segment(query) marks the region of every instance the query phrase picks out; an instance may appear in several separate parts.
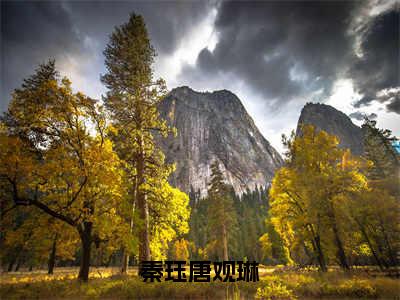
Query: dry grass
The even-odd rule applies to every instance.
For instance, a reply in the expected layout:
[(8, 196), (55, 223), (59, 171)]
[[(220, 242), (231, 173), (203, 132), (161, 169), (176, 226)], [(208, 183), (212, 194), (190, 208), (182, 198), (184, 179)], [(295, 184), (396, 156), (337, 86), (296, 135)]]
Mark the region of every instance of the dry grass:
[(292, 271), (279, 268), (260, 268), (260, 282), (255, 283), (251, 282), (223, 283), (219, 282), (203, 283), (176, 283), (172, 282), (150, 283), (145, 283), (133, 273), (137, 270), (131, 270), (129, 276), (119, 276), (117, 268), (92, 268), (89, 284), (81, 284), (76, 280), (77, 268), (57, 268), (54, 275), (47, 275), (45, 271), (4, 273), (1, 277), (0, 298), (6, 299), (142, 299), (252, 299), (256, 297), (263, 299), (307, 299), (311, 298), (346, 299), (358, 298), (363, 299), (369, 298), (378, 299), (400, 299), (400, 280), (383, 276), (372, 276), (363, 270), (356, 270), (350, 273), (346, 274), (338, 270), (332, 270), (326, 274), (322, 274), (312, 269)]

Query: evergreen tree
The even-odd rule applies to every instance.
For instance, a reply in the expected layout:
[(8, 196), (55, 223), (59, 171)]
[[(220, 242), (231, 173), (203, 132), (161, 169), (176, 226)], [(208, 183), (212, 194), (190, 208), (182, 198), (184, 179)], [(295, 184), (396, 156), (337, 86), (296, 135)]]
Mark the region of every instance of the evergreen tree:
[(400, 169), (400, 157), (391, 144), (398, 139), (392, 136), (390, 131), (377, 128), (375, 121), (366, 118), (362, 127), (364, 132), (364, 141), (365, 157), (371, 164), (366, 173), (368, 178), (369, 190), (361, 195), (355, 195), (350, 203), (346, 212), (351, 220), (354, 227), (358, 228), (361, 238), (361, 242), (365, 243), (376, 263), (381, 269), (397, 265), (398, 261), (396, 254), (400, 250), (399, 228), (396, 224), (400, 207), (399, 199), (400, 193), (398, 186), (398, 176)]
[[(154, 81), (152, 66), (156, 54), (150, 42), (142, 15), (131, 14), (128, 22), (116, 28), (112, 34), (104, 52), (107, 71), (102, 77), (102, 81), (108, 89), (107, 95), (104, 100), (107, 107), (111, 113), (112, 122), (114, 129), (114, 140), (119, 157), (125, 161), (132, 186), (130, 190), (132, 211), (134, 206), (139, 215), (140, 223), (138, 236), (139, 240), (139, 261), (150, 260), (150, 216), (153, 212), (150, 207), (150, 196), (156, 202), (158, 197), (154, 195), (164, 183), (172, 170), (172, 166), (167, 166), (164, 162), (164, 156), (159, 147), (155, 144), (154, 137), (155, 133), (165, 137), (173, 130), (167, 126), (165, 121), (160, 119), (157, 107), (165, 95), (166, 91), (165, 82), (161, 79)], [(125, 253), (124, 265), (122, 271), (126, 271), (129, 255)], [(132, 213), (130, 218), (134, 218)]]
[(216, 160), (211, 166), (211, 179), (208, 191), (208, 199), (209, 203), (208, 210), (208, 227), (217, 245), (218, 249), (221, 249), (219, 242), (222, 242), (222, 253), (219, 257), (225, 260), (229, 260), (228, 243), (231, 230), (237, 220), (236, 214), (234, 209), (233, 202), (229, 187), (224, 181), (223, 175), (219, 168), (218, 162)]
[(373, 163), (373, 165), (369, 170), (368, 178), (372, 180), (385, 180), (391, 177), (397, 177), (400, 166), (400, 155), (395, 150), (391, 143), (397, 140), (396, 137), (392, 136), (391, 131), (380, 129), (376, 127), (376, 121), (366, 118), (362, 127), (364, 134), (364, 143), (365, 157)]

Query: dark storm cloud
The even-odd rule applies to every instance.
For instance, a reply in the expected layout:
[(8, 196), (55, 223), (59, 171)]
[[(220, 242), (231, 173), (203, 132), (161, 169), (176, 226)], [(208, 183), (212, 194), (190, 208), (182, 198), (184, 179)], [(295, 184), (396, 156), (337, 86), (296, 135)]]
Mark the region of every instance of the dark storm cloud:
[(153, 44), (157, 50), (157, 52), (168, 53), (172, 52), (183, 37), (187, 30), (193, 27), (201, 18), (205, 16), (206, 12), (213, 4), (209, 1), (123, 1), (84, 1), (80, 2), (66, 2), (65, 5), (70, 12), (76, 26), (81, 30), (105, 42), (115, 26), (127, 21), (131, 12), (141, 14), (144, 18)]
[(215, 29), (218, 34), (219, 40), (214, 50), (203, 49), (198, 57), (197, 66), (202, 72), (212, 74), (218, 72), (235, 74), (243, 80), (251, 87), (262, 94), (267, 99), (277, 99), (281, 102), (288, 101), (295, 96), (301, 96), (308, 92), (323, 88), (323, 92), (328, 93), (339, 72), (345, 65), (353, 43), (352, 37), (346, 33), (352, 20), (353, 14), (360, 2), (341, 1), (337, 2), (326, 2), (322, 1), (314, 2), (284, 1), (278, 2), (266, 1), (264, 2), (224, 2), (220, 6), (215, 24)]
[[(315, 92), (320, 91), (316, 100), (323, 101), (330, 95), (333, 83), (339, 78), (349, 77), (353, 80), (356, 90), (365, 97), (354, 105), (359, 107), (375, 99), (385, 104), (389, 111), (399, 112), (400, 105), (398, 72), (399, 12), (387, 12), (367, 23), (366, 30), (352, 32), (350, 29), (355, 19), (362, 17), (368, 19), (366, 14), (360, 16), (360, 11), (372, 3), (371, 1), (268, 1), (246, 2), (182, 1), (150, 1), (96, 2), (82, 1), (60, 2), (7, 2), (1, 1), (2, 67), (0, 110), (5, 109), (13, 89), (19, 86), (23, 78), (32, 73), (37, 64), (51, 58), (67, 61), (66, 65), (71, 65), (66, 57), (73, 58), (77, 66), (87, 64), (78, 71), (80, 75), (99, 86), (99, 74), (104, 71), (102, 52), (114, 27), (126, 21), (132, 11), (144, 16), (153, 43), (160, 57), (164, 58), (173, 53), (181, 42), (186, 42), (190, 31), (205, 18), (213, 7), (218, 7), (214, 28), (218, 42), (212, 51), (206, 48), (201, 51), (194, 66), (187, 65), (183, 67), (178, 79), (190, 85), (202, 82), (203, 87), (212, 86), (213, 80), (225, 84), (236, 80), (245, 84), (251, 94), (261, 95), (272, 108), (298, 97), (310, 99)], [(362, 33), (360, 47), (364, 55), (360, 58), (354, 54), (355, 39)]]
[[(399, 77), (399, 21), (400, 15), (398, 10), (392, 10), (379, 16), (370, 24), (361, 44), (362, 57), (355, 58), (355, 62), (350, 71), (351, 76), (354, 80), (355, 86), (360, 93), (364, 95), (362, 99), (355, 104), (356, 107), (367, 105), (374, 100), (385, 103), (388, 110), (393, 112), (400, 113), (400, 89), (395, 88), (400, 86)], [(385, 89), (386, 91), (378, 93)]]
[(58, 58), (64, 53), (77, 51), (80, 47), (80, 40), (74, 31), (70, 18), (59, 2), (43, 3), (45, 2), (37, 2), (25, 3), (17, 1), (15, 2), (1, 2), (1, 61), (2, 65), (1, 70), (1, 111), (5, 110), (10, 97), (11, 90), (19, 85), (24, 77), (31, 73), (36, 66), (50, 58)]
[[(395, 2), (387, 6), (391, 9), (376, 18), (369, 16), (370, 8), (383, 3), (378, 1), (317, 1), (313, 2), (287, 1), (267, 1), (263, 2), (223, 2), (219, 8), (215, 26), (219, 39), (215, 48), (211, 51), (205, 47), (198, 56), (196, 67), (186, 66), (181, 74), (181, 78), (190, 77), (194, 80), (209, 76), (235, 76), (246, 83), (252, 90), (260, 94), (273, 109), (298, 97), (303, 98), (313, 97), (313, 93), (319, 91), (317, 101), (323, 101), (331, 95), (335, 80), (348, 77), (353, 80), (357, 92), (364, 96), (355, 106), (359, 107), (370, 102), (374, 99), (386, 104), (388, 110), (398, 112), (400, 89), (391, 89), (399, 85), (398, 69), (399, 65), (399, 15), (394, 10)], [(357, 39), (361, 41), (360, 46), (364, 54), (362, 58), (355, 56), (355, 47)], [(363, 22), (362, 30), (352, 30), (356, 22)]]
[(396, 98), (394, 99), (386, 105), (387, 110), (389, 111), (396, 112), (398, 114), (400, 114), (400, 95), (398, 91)]
[(50, 58), (55, 58), (58, 62), (65, 60), (67, 56), (77, 61), (77, 64), (90, 62), (93, 66), (82, 75), (95, 81), (99, 80), (99, 73), (104, 70), (102, 52), (114, 27), (127, 21), (131, 12), (143, 15), (153, 44), (159, 55), (171, 53), (184, 36), (186, 31), (190, 30), (207, 12), (213, 6), (213, 2), (199, 1), (177, 2), (167, 1), (162, 2), (128, 1), (91, 2), (87, 1), (65, 2), (54, 1), (50, 2), (7, 2), (1, 1), (2, 76), (1, 99), (0, 111), (4, 111), (10, 99), (10, 94), (12, 90), (20, 85), (23, 78), (31, 74), (36, 66)]

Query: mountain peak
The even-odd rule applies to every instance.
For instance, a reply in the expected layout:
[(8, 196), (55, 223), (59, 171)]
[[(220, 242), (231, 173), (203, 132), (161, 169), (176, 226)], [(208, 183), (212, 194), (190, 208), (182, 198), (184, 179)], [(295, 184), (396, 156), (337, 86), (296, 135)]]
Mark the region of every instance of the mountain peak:
[(342, 148), (350, 149), (352, 153), (359, 155), (363, 153), (363, 136), (362, 129), (354, 124), (348, 116), (342, 112), (329, 105), (318, 103), (307, 103), (302, 110), (298, 122), (296, 133), (299, 136), (301, 129), (301, 124), (309, 124), (314, 125), (317, 129), (326, 131), (330, 134), (336, 135), (339, 139), (339, 146)]
[(257, 187), (265, 187), (270, 184), (275, 170), (281, 166), (283, 162), (279, 154), (260, 133), (238, 97), (228, 90), (222, 90), (210, 92), (197, 92), (186, 86), (173, 89), (160, 104), (160, 114), (171, 125), (177, 128), (178, 134), (176, 138), (170, 137), (160, 142), (169, 163), (176, 162), (176, 172), (171, 175), (170, 182), (187, 193), (192, 189), (200, 192), (201, 196), (206, 195), (211, 173), (210, 167), (213, 161), (217, 161), (228, 183), (232, 185), (236, 192), (241, 195), (246, 189), (253, 190)]
[(230, 91), (225, 89), (212, 91), (197, 91), (193, 89), (188, 86), (182, 86), (174, 88), (170, 91), (169, 95), (179, 95), (183, 93), (192, 94), (202, 95), (206, 95), (212, 98), (227, 98), (236, 100), (241, 103), (239, 99), (234, 93)]

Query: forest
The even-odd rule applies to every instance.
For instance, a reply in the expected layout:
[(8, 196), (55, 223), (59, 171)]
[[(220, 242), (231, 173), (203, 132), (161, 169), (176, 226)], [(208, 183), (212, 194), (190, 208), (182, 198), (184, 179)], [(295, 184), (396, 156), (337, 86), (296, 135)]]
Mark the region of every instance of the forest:
[[(238, 286), (242, 293), (268, 299), (302, 296), (393, 297), (398, 293), (400, 234), (399, 220), (400, 202), (399, 179), (400, 157), (391, 144), (397, 140), (388, 130), (378, 128), (375, 121), (366, 118), (362, 127), (364, 134), (364, 154), (359, 157), (340, 147), (338, 138), (310, 125), (303, 126), (300, 134), (281, 137), (286, 150), (284, 166), (277, 171), (270, 186), (257, 188), (239, 195), (226, 182), (217, 161), (212, 165), (207, 197), (201, 199), (198, 191), (192, 190), (188, 195), (169, 184), (168, 179), (176, 166), (165, 163), (165, 156), (156, 140), (177, 134), (176, 130), (160, 117), (157, 107), (168, 92), (164, 79), (154, 78), (153, 62), (156, 57), (143, 18), (132, 13), (128, 21), (114, 30), (104, 51), (106, 71), (100, 78), (108, 90), (102, 99), (93, 99), (80, 92), (74, 92), (71, 80), (60, 75), (53, 59), (45, 62), (14, 91), (8, 109), (0, 119), (1, 262), (4, 279), (0, 294), (3, 298), (49, 297), (49, 289), (57, 289), (67, 297), (90, 296), (107, 297), (116, 286), (125, 292), (121, 298), (160, 297), (153, 286), (143, 284), (137, 278), (138, 262), (152, 260), (225, 260), (256, 261), (260, 263), (260, 276), (265, 278), (252, 287)], [(185, 285), (187, 299), (200, 292), (207, 299), (219, 285), (189, 292), (191, 285)], [(177, 287), (162, 287), (165, 296), (173, 297), (185, 293)], [(115, 286), (102, 281), (107, 268), (115, 270), (109, 275), (116, 280)], [(341, 287), (334, 291), (314, 286), (325, 281)], [(59, 278), (57, 269), (76, 270)], [(24, 289), (36, 288), (36, 296), (24, 293)], [(301, 290), (302, 285), (317, 289), (315, 293)], [(19, 272), (28, 277), (6, 277)], [(80, 284), (92, 284), (94, 288), (77, 286), (75, 280)], [(46, 269), (37, 279), (33, 272)], [(67, 293), (68, 286), (72, 286), (73, 295)], [(102, 294), (102, 287), (111, 289)], [(22, 286), (29, 281), (33, 286)], [(51, 277), (60, 279), (53, 283)], [(368, 277), (368, 273), (380, 274)]]

